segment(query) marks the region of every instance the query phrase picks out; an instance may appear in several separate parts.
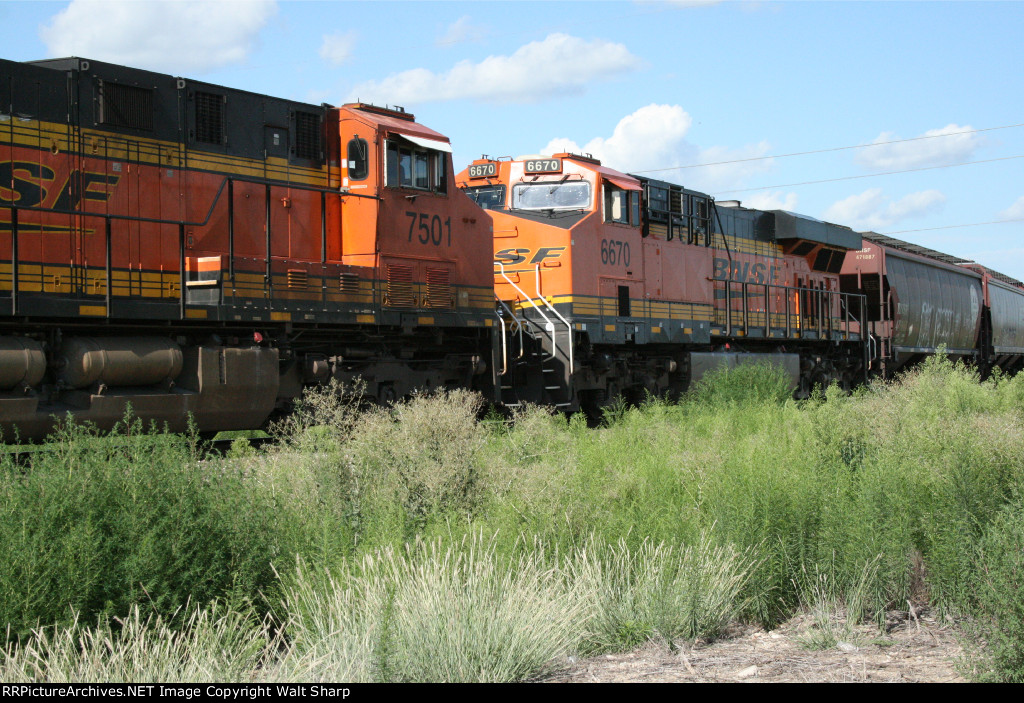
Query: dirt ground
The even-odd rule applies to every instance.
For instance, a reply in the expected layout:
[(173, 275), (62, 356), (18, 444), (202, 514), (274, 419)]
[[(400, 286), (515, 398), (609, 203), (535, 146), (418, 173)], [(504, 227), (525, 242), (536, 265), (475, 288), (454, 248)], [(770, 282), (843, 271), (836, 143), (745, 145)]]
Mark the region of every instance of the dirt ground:
[(566, 660), (564, 669), (543, 680), (552, 682), (964, 682), (956, 669), (956, 661), (961, 652), (953, 626), (947, 622), (939, 622), (933, 613), (908, 613), (894, 612), (889, 614), (886, 633), (881, 633), (876, 625), (858, 626), (844, 632), (844, 639), (829, 648), (811, 648), (807, 642), (822, 642), (821, 631), (809, 616), (800, 616), (771, 631), (749, 626), (733, 626), (723, 637), (709, 644), (678, 643), (675, 652), (663, 643), (652, 642), (630, 653), (598, 656), (578, 661)]

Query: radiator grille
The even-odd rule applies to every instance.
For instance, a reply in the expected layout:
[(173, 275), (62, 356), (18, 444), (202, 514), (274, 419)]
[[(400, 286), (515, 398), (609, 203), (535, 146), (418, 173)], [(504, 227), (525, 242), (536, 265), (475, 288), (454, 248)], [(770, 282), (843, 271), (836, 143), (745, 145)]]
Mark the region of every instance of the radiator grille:
[(305, 270), (289, 269), (287, 272), (287, 287), (290, 289), (296, 289), (303, 290), (308, 288), (308, 274)]
[(432, 308), (442, 308), (449, 309), (453, 307), (453, 299), (450, 281), (450, 272), (447, 268), (427, 267), (426, 272), (427, 293), (426, 298), (426, 306)]
[(305, 112), (295, 112), (296, 136), (294, 153), (297, 158), (313, 160), (320, 160), (320, 119), (318, 114)]
[(342, 293), (349, 293), (351, 294), (358, 293), (360, 289), (360, 279), (358, 275), (353, 273), (341, 273), (339, 277), (339, 288)]
[(195, 92), (195, 122), (196, 128), (195, 137), (196, 141), (209, 144), (224, 145), (224, 96), (218, 94), (203, 92)]
[(99, 124), (115, 127), (123, 127), (153, 131), (153, 90), (139, 87), (107, 82), (99, 81)]
[(395, 264), (387, 264), (387, 293), (385, 304), (396, 307), (416, 307), (416, 299), (413, 278), (413, 270), (411, 266)]

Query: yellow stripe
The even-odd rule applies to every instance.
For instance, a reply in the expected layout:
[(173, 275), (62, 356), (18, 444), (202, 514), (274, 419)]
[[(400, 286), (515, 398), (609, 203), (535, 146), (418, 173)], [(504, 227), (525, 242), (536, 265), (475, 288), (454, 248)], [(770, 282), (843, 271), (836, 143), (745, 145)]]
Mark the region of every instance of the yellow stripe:
[(106, 315), (106, 305), (80, 305), (79, 314), (85, 316), (102, 316)]

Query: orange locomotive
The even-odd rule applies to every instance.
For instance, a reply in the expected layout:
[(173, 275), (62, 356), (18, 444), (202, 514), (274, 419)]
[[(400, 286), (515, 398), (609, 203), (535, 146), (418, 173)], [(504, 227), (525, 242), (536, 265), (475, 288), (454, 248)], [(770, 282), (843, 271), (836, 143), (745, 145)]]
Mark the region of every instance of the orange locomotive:
[(799, 395), (806, 395), (815, 384), (852, 384), (865, 374), (866, 346), (859, 332), (865, 304), (863, 295), (840, 293), (838, 275), (848, 251), (861, 249), (861, 237), (847, 228), (780, 211), (764, 212), (739, 207), (739, 203), (717, 203), (709, 196), (665, 182), (627, 175), (606, 167), (593, 158), (566, 153), (513, 159), (479, 159), (458, 175), (458, 183), (493, 220), (495, 289), (503, 319), (495, 356), (496, 389), (506, 406), (529, 401), (594, 412), (619, 394), (633, 400), (646, 394), (678, 393), (716, 365), (768, 360), (787, 368)]
[(257, 427), (311, 383), (362, 377), (370, 395), (386, 402), (421, 387), (487, 386), (494, 312), (490, 223), (455, 185), (448, 140), (403, 112), (365, 105), (315, 106), (94, 61), (65, 59), (32, 63), (0, 62), (0, 428), (5, 439), (43, 436), (65, 412), (107, 428), (121, 418), (130, 402), (135, 415), (182, 429), (190, 412), (202, 431)]

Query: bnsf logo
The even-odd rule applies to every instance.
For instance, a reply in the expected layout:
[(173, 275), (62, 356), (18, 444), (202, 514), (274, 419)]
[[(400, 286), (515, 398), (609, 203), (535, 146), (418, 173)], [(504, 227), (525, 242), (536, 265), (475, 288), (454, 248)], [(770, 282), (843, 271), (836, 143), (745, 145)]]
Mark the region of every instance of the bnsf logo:
[[(510, 248), (496, 252), (494, 256), (494, 261), (507, 265), (513, 265), (522, 263), (527, 261), (532, 249)], [(536, 253), (528, 261), (529, 264), (537, 264), (549, 259), (554, 259), (559, 258), (566, 247), (544, 247), (537, 249)]]
[(56, 180), (56, 172), (47, 166), (33, 162), (13, 161), (0, 162), (0, 201), (21, 207), (44, 207), (59, 210), (74, 210), (83, 201), (107, 202), (118, 182), (120, 176), (75, 170), (61, 183)]
[(730, 273), (730, 263), (727, 259), (715, 258), (713, 276), (714, 280), (731, 280), (757, 284), (774, 283), (776, 276), (776, 267), (763, 263), (733, 262)]

